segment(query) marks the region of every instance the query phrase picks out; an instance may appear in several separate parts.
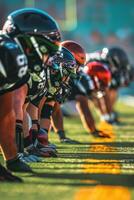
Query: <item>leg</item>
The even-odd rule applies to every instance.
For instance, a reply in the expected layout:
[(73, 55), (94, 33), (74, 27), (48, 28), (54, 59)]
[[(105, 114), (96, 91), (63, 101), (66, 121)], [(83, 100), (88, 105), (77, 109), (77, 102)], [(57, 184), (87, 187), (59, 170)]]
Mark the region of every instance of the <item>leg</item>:
[(4, 156), (5, 160), (9, 160), (15, 158), (17, 155), (17, 150), (15, 140), (15, 113), (13, 107), (13, 92), (12, 92), (5, 94), (1, 96), (0, 97), (1, 110), (0, 115), (0, 142), (1, 146)]
[(25, 85), (18, 89), (14, 91), (14, 105), (16, 117), (16, 141), (18, 149), (19, 150), (17, 151), (22, 153), (24, 150), (24, 146), (23, 141), (24, 137), (23, 132), (23, 109), (27, 93), (28, 89), (27, 85), (25, 83)]
[(108, 134), (96, 129), (96, 127), (94, 119), (91, 112), (90, 111), (88, 105), (88, 98), (84, 96), (80, 95), (76, 97), (77, 103), (76, 105), (79, 113), (80, 115), (81, 120), (83, 124), (83, 125), (88, 132), (91, 132), (92, 136), (96, 137), (105, 138), (105, 137), (107, 138), (111, 137)]
[(85, 127), (85, 128), (88, 132), (92, 131), (91, 132), (96, 130), (94, 118), (93, 120), (92, 112), (91, 114), (88, 103), (88, 98), (85, 96), (81, 95), (77, 95), (76, 98), (76, 107), (78, 111), (82, 122), (84, 127)]
[(63, 131), (64, 130), (63, 117), (62, 112), (60, 106), (61, 105), (57, 102), (55, 102), (54, 109), (53, 111), (51, 120), (52, 124), (53, 127), (55, 132), (59, 131), (57, 130), (62, 130)]
[(60, 106), (60, 105), (57, 101), (54, 106), (54, 108), (51, 118), (51, 123), (54, 130), (58, 135), (60, 140), (64, 139), (66, 138), (64, 130), (64, 125), (62, 112)]
[(6, 162), (7, 168), (11, 170), (11, 171), (26, 172), (31, 172), (31, 170), (29, 166), (28, 166), (22, 161), (18, 158), (17, 153), (17, 149), (15, 139), (15, 114), (13, 104), (13, 92), (12, 92), (5, 94), (0, 97), (1, 108), (0, 117), (0, 142), (1, 146)]

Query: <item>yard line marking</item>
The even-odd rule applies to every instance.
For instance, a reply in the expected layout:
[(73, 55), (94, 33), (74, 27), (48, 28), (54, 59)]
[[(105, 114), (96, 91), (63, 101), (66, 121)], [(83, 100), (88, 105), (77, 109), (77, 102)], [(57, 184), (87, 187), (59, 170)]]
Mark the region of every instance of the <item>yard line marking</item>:
[[(119, 186), (103, 185), (95, 180), (92, 180), (94, 182), (90, 182), (91, 180), (85, 180), (84, 183), (89, 183), (89, 185), (93, 183), (97, 185), (96, 186), (86, 187), (81, 188), (76, 194), (74, 198), (74, 200), (120, 200), (118, 199), (125, 200), (130, 200), (131, 196), (129, 191), (127, 187)], [(83, 172), (87, 174), (121, 174), (121, 164), (120, 160), (104, 159), (106, 160), (98, 159), (87, 159), (86, 158), (85, 163), (82, 167), (83, 168)], [(107, 141), (110, 142), (114, 142), (115, 140), (115, 135), (112, 126), (104, 123), (103, 123), (101, 124), (100, 125), (100, 129), (104, 131), (109, 131), (109, 134), (112, 135), (111, 139), (96, 139), (92, 141), (95, 142), (106, 142), (104, 146), (104, 144), (99, 145), (99, 143), (91, 146), (88, 151), (95, 153), (96, 152), (103, 153), (107, 153), (112, 152), (116, 153), (115, 148), (107, 145)]]
[(106, 199), (111, 200), (120, 200), (118, 199), (125, 200), (129, 200), (131, 199), (130, 194), (130, 193), (127, 188), (118, 186), (107, 186), (97, 185), (99, 186), (89, 187), (85, 187), (81, 189), (80, 190), (76, 195), (74, 200), (108, 200)]

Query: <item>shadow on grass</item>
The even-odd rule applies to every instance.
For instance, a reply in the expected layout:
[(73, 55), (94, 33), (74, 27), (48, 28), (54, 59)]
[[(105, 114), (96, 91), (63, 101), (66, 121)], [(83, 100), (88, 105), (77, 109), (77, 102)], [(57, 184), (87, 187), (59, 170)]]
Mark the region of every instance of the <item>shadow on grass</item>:
[[(89, 142), (84, 142), (81, 144), (85, 145), (89, 145), (90, 147), (96, 145), (106, 145), (112, 147), (133, 147), (134, 149), (134, 142), (118, 142), (112, 141), (114, 142), (91, 142), (93, 143)], [(84, 149), (84, 146), (83, 147)]]
[(129, 140), (131, 140), (131, 138), (130, 133), (134, 138), (134, 128), (130, 128), (126, 127), (125, 128), (121, 129), (123, 128), (118, 128), (120, 132), (121, 131), (120, 135), (121, 134), (125, 136), (128, 135), (129, 135)]
[[(120, 174), (105, 174), (101, 173), (93, 174), (75, 173), (40, 173), (36, 173), (30, 176), (35, 177), (48, 179), (51, 179), (51, 182), (48, 181), (44, 183), (51, 185), (58, 185), (79, 186), (91, 186), (100, 184), (103, 185), (121, 186), (132, 187), (134, 186), (134, 175)], [(40, 182), (36, 182), (36, 184), (38, 183)]]
[(133, 113), (127, 112), (122, 112), (120, 113), (119, 114), (119, 118), (125, 118), (128, 119), (126, 118), (132, 119), (130, 118), (134, 117), (134, 113), (132, 112)]
[[(134, 159), (126, 159), (118, 160), (114, 160), (110, 159), (112, 160), (108, 159), (109, 160), (111, 161), (109, 162), (103, 161), (103, 159), (101, 160), (99, 160), (99, 164), (121, 164), (119, 163), (124, 164), (134, 164)], [(88, 164), (96, 164), (95, 160), (94, 162), (92, 161), (93, 162), (89, 161), (90, 162), (86, 161), (82, 161), (78, 162), (80, 161), (76, 162), (75, 161), (73, 162), (69, 162), (68, 160), (67, 164), (73, 165), (77, 166), (76, 165), (81, 164), (81, 165)], [(46, 164), (59, 164), (63, 165), (61, 164), (65, 165), (65, 162), (64, 161), (62, 162), (63, 161), (59, 162), (52, 161), (54, 162), (46, 162)], [(75, 168), (77, 167), (74, 167), (75, 170), (78, 169), (78, 168), (79, 167)], [(34, 167), (34, 169), (39, 169), (36, 167)], [(63, 167), (62, 169), (67, 169), (65, 168), (67, 167)], [(68, 169), (72, 169), (73, 168), (66, 168)], [(80, 168), (79, 169), (82, 169), (82, 167)], [(44, 167), (45, 169), (47, 168), (45, 167)], [(48, 169), (50, 169), (49, 167)], [(54, 169), (56, 169), (55, 167)], [(39, 168), (40, 170), (40, 167)]]
[[(119, 127), (119, 128), (122, 127), (122, 128), (125, 128), (125, 126), (133, 126), (134, 123), (133, 123), (133, 121), (132, 122), (131, 121), (125, 121), (126, 118), (125, 119), (122, 118), (122, 119), (121, 119), (122, 121), (120, 121), (118, 125), (115, 125), (116, 126)], [(134, 116), (133, 116), (134, 117)], [(114, 126), (114, 125), (113, 126)]]
[[(71, 148), (73, 148), (73, 147), (77, 149), (85, 149), (85, 150), (89, 149), (89, 147), (91, 148), (95, 146), (97, 147), (97, 145), (103, 145), (109, 147), (113, 147), (128, 148), (126, 147), (134, 148), (134, 142), (124, 142), (120, 141), (122, 142), (118, 142), (112, 141), (114, 142), (110, 142), (106, 141), (108, 142), (102, 142), (104, 141), (100, 142), (99, 141), (97, 142), (82, 142), (78, 145), (79, 144), (75, 145), (71, 145)], [(70, 145), (65, 145), (59, 148), (60, 149), (68, 150), (70, 149)]]
[[(131, 148), (134, 148), (134, 142), (96, 142), (92, 143), (83, 143), (83, 145), (75, 146), (77, 152), (78, 152), (78, 148), (83, 148), (81, 153), (69, 152), (69, 149), (67, 149), (67, 152), (62, 153), (58, 153), (59, 159), (55, 159), (50, 161), (48, 159), (46, 162), (47, 165), (45, 169), (45, 163), (41, 168), (37, 166), (33, 167), (34, 171), (41, 169), (43, 172), (35, 172), (29, 175), (30, 178), (38, 177), (40, 179), (35, 182), (39, 184), (43, 181), (45, 185), (46, 184), (50, 185), (69, 186), (87, 186), (104, 185), (119, 186), (134, 187), (134, 168), (133, 170), (134, 162), (134, 155), (131, 151)], [(84, 147), (85, 144), (92, 148), (88, 150), (97, 149), (97, 152), (88, 152), (87, 147), (88, 146)], [(122, 169), (124, 170), (124, 174), (120, 174)], [(113, 172), (115, 166), (115, 172), (117, 169), (117, 173)], [(97, 171), (94, 168), (96, 167)], [(54, 165), (53, 167), (52, 169), (52, 165)], [(86, 165), (88, 165), (87, 167), (86, 169)], [(102, 150), (101, 148), (102, 145)]]
[(78, 154), (72, 153), (60, 153), (59, 156), (60, 158), (64, 158), (77, 159), (75, 158), (82, 159), (99, 159), (99, 160), (103, 159), (107, 159), (111, 160), (110, 159), (112, 160), (115, 159), (113, 160), (127, 159), (125, 160), (130, 159), (134, 159), (134, 154), (118, 153), (119, 154), (113, 153), (99, 153), (94, 152), (92, 153), (76, 153)]

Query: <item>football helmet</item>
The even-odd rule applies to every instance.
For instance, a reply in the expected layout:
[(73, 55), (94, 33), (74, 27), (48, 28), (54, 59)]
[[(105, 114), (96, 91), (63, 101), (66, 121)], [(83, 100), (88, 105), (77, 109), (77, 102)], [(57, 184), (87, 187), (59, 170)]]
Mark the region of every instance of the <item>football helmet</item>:
[(61, 46), (63, 46), (67, 48), (73, 55), (76, 60), (77, 64), (80, 65), (84, 65), (86, 61), (86, 56), (84, 48), (79, 44), (76, 42), (71, 40), (68, 40), (61, 42)]
[(127, 55), (125, 51), (122, 48), (118, 47), (113, 47), (109, 48), (103, 48), (101, 54), (102, 61), (103, 60), (107, 62), (108, 62), (110, 68), (112, 72), (120, 70), (123, 71), (121, 70), (125, 71), (129, 70), (130, 66), (129, 60)]
[(60, 47), (59, 51), (52, 57), (48, 60), (48, 67), (46, 68), (47, 74), (48, 93), (48, 97), (52, 97), (55, 99), (57, 99), (57, 97), (61, 99), (63, 98), (63, 92), (65, 96), (65, 91), (69, 91), (70, 89), (70, 84), (69, 86), (70, 80), (71, 79), (76, 78), (76, 70), (77, 66), (75, 58), (73, 56), (69, 50), (64, 47)]
[(84, 67), (83, 71), (87, 74), (92, 78), (96, 89), (99, 89), (109, 86), (109, 85), (111, 81), (111, 75), (110, 71), (106, 65), (101, 63), (102, 62), (93, 61), (95, 62), (91, 62), (87, 63), (88, 64)]
[(76, 69), (77, 65), (75, 59), (69, 50), (64, 47), (60, 47), (59, 51), (53, 56), (49, 58), (47, 65), (48, 66), (46, 70), (47, 70), (47, 79), (50, 79), (51, 81), (51, 85), (55, 87), (59, 87), (61, 82), (67, 82), (65, 81), (69, 78), (75, 78), (76, 76)]
[(25, 9), (20, 9), (13, 12), (7, 17), (7, 21), (5, 23), (2, 29), (12, 36), (15, 37), (19, 34), (24, 34), (41, 35), (50, 40), (53, 42), (56, 42), (61, 40), (61, 35), (59, 27), (57, 23), (54, 18), (53, 18), (47, 13), (42, 10), (33, 8), (23, 8)]
[[(36, 72), (41, 71), (44, 66), (43, 64), (42, 66), (42, 59), (45, 64), (47, 61), (47, 55), (53, 54), (57, 51), (59, 47), (55, 43), (61, 39), (61, 36), (59, 27), (55, 20), (49, 15), (45, 12), (41, 10), (33, 8), (25, 8), (13, 12), (7, 17), (7, 21), (5, 23), (3, 27), (3, 31), (7, 31), (5, 32), (11, 37), (15, 39), (17, 43), (21, 46), (25, 53), (28, 58), (29, 66), (32, 70)], [(45, 55), (45, 60), (44, 58)]]

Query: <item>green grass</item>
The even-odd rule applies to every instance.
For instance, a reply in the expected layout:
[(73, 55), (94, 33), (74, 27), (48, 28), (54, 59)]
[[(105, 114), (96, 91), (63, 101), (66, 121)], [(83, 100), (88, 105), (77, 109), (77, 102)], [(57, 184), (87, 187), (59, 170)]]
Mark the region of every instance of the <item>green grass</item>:
[[(76, 193), (82, 188), (86, 186), (91, 187), (99, 184), (104, 185), (122, 186), (129, 188), (129, 189), (134, 199), (134, 131), (134, 108), (118, 103), (115, 109), (119, 111), (122, 126), (118, 127), (113, 127), (116, 133), (116, 137), (115, 141), (106, 140), (94, 140), (83, 128), (79, 118), (65, 118), (65, 127), (68, 137), (77, 140), (81, 142), (81, 144), (72, 145), (66, 144), (60, 144), (58, 140), (57, 135), (52, 132), (50, 135), (51, 141), (57, 145), (58, 149), (58, 158), (48, 158), (44, 159), (42, 163), (36, 163), (30, 164), (34, 172), (33, 174), (16, 174), (23, 178), (24, 182), (23, 184), (7, 184), (9, 183), (0, 184), (0, 199), (8, 200), (6, 199), (15, 200), (22, 200), (26, 199), (31, 200), (37, 199), (41, 200), (45, 199), (50, 200), (73, 200)], [(114, 167), (115, 164), (120, 165), (121, 173), (117, 174), (112, 174), (113, 167), (110, 173), (105, 173), (107, 166), (111, 165), (111, 162)], [(99, 164), (104, 164), (104, 173), (103, 173), (101, 168), (99, 172), (93, 171), (98, 164), (95, 162), (99, 162)], [(84, 173), (84, 168), (87, 164), (90, 172)]]

